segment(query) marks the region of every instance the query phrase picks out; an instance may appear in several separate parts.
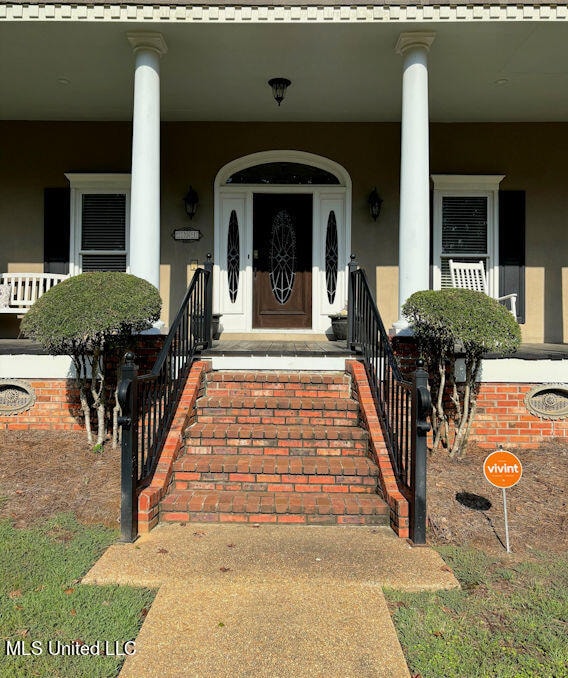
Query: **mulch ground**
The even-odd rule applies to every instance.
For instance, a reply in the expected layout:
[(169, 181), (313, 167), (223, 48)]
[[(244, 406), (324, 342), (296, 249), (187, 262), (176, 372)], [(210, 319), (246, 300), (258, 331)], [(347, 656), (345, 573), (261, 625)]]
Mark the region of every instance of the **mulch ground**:
[[(108, 444), (100, 454), (93, 452), (83, 432), (0, 431), (0, 517), (9, 517), (21, 528), (60, 512), (74, 512), (83, 523), (100, 523), (117, 527), (120, 509), (120, 449), (112, 450)], [(504, 553), (505, 531), (504, 525), (502, 491), (489, 484), (483, 476), (482, 464), (489, 451), (470, 445), (464, 459), (450, 459), (443, 450), (430, 456), (428, 462), (428, 493), (429, 541), (433, 544), (471, 545), (490, 553)], [(523, 463), (523, 476), (518, 484), (507, 491), (510, 542), (513, 553), (528, 557), (534, 550), (559, 553), (568, 551), (568, 441), (553, 440), (530, 450), (513, 450)]]
[(82, 523), (102, 524), (115, 527), (119, 526), (120, 504), (120, 449), (112, 450), (109, 444), (101, 453), (93, 452), (84, 432), (21, 431), (0, 431), (0, 517), (11, 517), (17, 527), (25, 527), (58, 513), (73, 512)]
[[(428, 507), (430, 542), (436, 544), (470, 545), (495, 554), (505, 553), (505, 531), (502, 489), (492, 486), (483, 476), (483, 461), (491, 450), (485, 450), (470, 444), (464, 457), (460, 459), (450, 459), (444, 451), (437, 452), (428, 459)], [(523, 474), (517, 485), (506, 490), (510, 545), (513, 554), (529, 556), (534, 551), (568, 553), (568, 441), (557, 439), (546, 442), (534, 449), (522, 450), (509, 449), (522, 461)]]

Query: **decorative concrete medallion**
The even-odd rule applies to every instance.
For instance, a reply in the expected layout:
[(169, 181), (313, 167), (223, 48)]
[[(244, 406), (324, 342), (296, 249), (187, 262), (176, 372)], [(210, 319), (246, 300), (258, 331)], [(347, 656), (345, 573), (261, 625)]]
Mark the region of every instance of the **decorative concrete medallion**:
[(32, 408), (36, 401), (36, 396), (34, 391), (30, 384), (21, 380), (12, 380), (0, 379), (0, 415), (16, 415)]
[(560, 419), (568, 417), (568, 384), (543, 384), (535, 387), (528, 392), (525, 397), (525, 404), (529, 412), (534, 415), (543, 418), (553, 420)]

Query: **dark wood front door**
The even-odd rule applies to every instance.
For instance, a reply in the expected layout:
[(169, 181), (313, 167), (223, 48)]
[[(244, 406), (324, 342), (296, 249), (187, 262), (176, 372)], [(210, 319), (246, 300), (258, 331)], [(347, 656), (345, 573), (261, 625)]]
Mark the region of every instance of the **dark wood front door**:
[(312, 328), (312, 195), (270, 194), (253, 194), (253, 328)]

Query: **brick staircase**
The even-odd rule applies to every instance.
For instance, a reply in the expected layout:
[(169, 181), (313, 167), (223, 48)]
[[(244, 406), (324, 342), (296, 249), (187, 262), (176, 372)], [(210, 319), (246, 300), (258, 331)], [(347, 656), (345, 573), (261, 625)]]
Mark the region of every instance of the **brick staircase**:
[(160, 508), (160, 520), (180, 522), (267, 522), (321, 524), (389, 524), (389, 509), (377, 493), (378, 468), (368, 456), (368, 432), (359, 426), (359, 405), (350, 395), (350, 377), (343, 373), (217, 371), (207, 373), (204, 393), (197, 401), (195, 421), (185, 430), (185, 449), (174, 465), (173, 483)]

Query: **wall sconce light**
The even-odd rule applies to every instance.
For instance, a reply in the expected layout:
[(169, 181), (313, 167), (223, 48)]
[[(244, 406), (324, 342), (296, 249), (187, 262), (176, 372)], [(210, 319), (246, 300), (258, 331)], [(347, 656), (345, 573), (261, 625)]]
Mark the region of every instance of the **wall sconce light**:
[(379, 195), (375, 186), (371, 192), (368, 198), (368, 202), (370, 214), (374, 221), (376, 221), (380, 214), (383, 201)]
[(188, 191), (184, 198), (185, 209), (187, 214), (190, 219), (193, 219), (196, 213), (199, 200), (196, 191), (190, 186)]
[(272, 89), (273, 96), (279, 107), (284, 97), (287, 89), (291, 82), (289, 79), (283, 78), (273, 78), (267, 82)]

